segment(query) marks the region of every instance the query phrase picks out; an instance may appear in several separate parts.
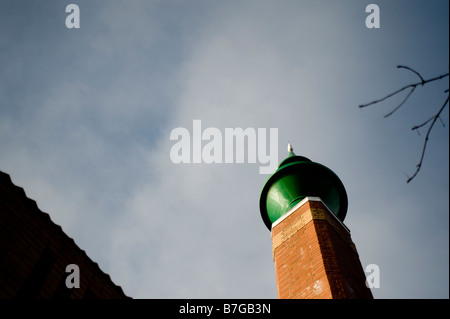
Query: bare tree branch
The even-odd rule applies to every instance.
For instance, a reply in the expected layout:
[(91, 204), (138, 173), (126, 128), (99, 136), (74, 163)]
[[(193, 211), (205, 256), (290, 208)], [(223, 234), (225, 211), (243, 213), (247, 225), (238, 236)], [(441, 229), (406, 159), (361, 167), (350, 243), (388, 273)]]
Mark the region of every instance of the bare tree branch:
[(403, 68), (411, 71), (417, 75), (418, 75), (421, 80), (423, 86), (425, 81), (423, 78), (418, 72), (407, 66), (399, 65), (398, 64), (397, 68)]
[[(389, 94), (384, 97), (365, 104), (359, 105), (359, 108), (362, 108), (370, 106), (386, 100), (404, 91), (404, 90), (411, 89), (407, 95), (400, 104), (396, 106), (393, 110), (383, 117), (386, 118), (390, 116), (402, 107), (412, 94), (419, 85), (423, 86), (428, 83), (439, 80), (449, 76), (449, 73), (443, 74), (426, 80), (416, 71), (408, 66), (398, 65), (397, 68), (405, 69), (410, 71), (417, 75), (420, 79), (420, 82), (410, 84), (399, 89)], [(416, 171), (414, 173), (410, 178), (408, 175), (407, 183), (411, 182), (415, 178), (419, 172), (422, 166), (430, 134), (437, 120), (439, 119), (442, 125), (445, 127), (444, 123), (440, 117), (441, 114), (447, 105), (449, 101), (449, 97), (448, 95), (445, 102), (436, 114), (427, 120), (420, 124), (413, 127), (412, 126), (412, 130), (417, 132), (420, 136), (419, 129), (427, 125), (431, 122), (426, 135), (423, 146), (421, 155), (420, 160), (416, 167)], [(444, 92), (449, 94), (449, 88)]]
[(412, 128), (412, 130), (416, 130), (420, 127), (424, 126), (425, 125), (432, 120), (432, 122), (427, 132), (424, 143), (420, 160), (418, 165), (417, 165), (415, 173), (410, 177), (408, 178), (407, 183), (408, 183), (416, 177), (420, 170), (422, 165), (430, 133), (432, 129), (438, 118), (440, 119), (440, 115), (441, 113), (445, 108), (449, 101), (449, 97), (448, 96), (446, 100), (444, 103), (437, 114), (433, 117), (425, 122), (419, 125)]
[(449, 76), (449, 72), (436, 77), (416, 83), (410, 84), (393, 92), (382, 98), (377, 100), (375, 100), (366, 104), (359, 105), (359, 108), (363, 108), (383, 101), (405, 90), (409, 88), (414, 88), (419, 85), (423, 85)]

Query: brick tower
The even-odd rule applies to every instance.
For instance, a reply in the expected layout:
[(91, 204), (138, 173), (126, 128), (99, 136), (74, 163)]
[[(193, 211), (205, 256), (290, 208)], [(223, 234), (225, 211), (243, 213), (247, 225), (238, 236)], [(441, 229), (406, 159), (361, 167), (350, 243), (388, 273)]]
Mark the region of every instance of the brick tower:
[(271, 231), (278, 295), (282, 299), (338, 299), (373, 298), (371, 291), (366, 285), (364, 272), (355, 246), (351, 238), (349, 229), (343, 224), (347, 211), (348, 201), (345, 189), (339, 178), (329, 169), (304, 157), (295, 155), (289, 144), (289, 156), (281, 162), (278, 169), (267, 181), (261, 193), (260, 204), (261, 215), (265, 224)]

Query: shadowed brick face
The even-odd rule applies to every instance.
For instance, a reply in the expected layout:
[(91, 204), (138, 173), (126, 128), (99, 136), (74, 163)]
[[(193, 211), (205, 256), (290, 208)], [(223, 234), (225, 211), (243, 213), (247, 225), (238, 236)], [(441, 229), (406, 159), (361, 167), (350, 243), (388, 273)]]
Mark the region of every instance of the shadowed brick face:
[(329, 299), (352, 298), (372, 298), (372, 294), (365, 284), (365, 276), (355, 246), (352, 241), (348, 229), (336, 219), (321, 201), (308, 200), (304, 204), (282, 217), (274, 225), (272, 229), (273, 252), (278, 292), (278, 297), (282, 299)]
[[(44, 298), (65, 299), (92, 298), (109, 299), (128, 298), (119, 286), (115, 285), (107, 275), (76, 245), (74, 241), (65, 234), (60, 227), (52, 222), (47, 214), (40, 211), (35, 202), (27, 197), (23, 189), (15, 186), (7, 174), (0, 172), (0, 299), (9, 298)], [(67, 288), (65, 282), (70, 273), (65, 273), (66, 267), (69, 263), (78, 265), (80, 272), (80, 288)]]

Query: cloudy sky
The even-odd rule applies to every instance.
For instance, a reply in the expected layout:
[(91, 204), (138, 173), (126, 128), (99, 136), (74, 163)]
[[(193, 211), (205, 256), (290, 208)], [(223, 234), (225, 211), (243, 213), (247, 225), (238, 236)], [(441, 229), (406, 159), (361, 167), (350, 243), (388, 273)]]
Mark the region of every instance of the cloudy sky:
[[(80, 29), (68, 29), (65, 24), (68, 1), (34, 1), (0, 0), (0, 170), (5, 172), (64, 230), (128, 295), (137, 298), (277, 298), (270, 234), (259, 214), (259, 195), (269, 175), (259, 174), (260, 163), (224, 164), (174, 164), (170, 157), (172, 129), (182, 127), (192, 132), (193, 120), (201, 120), (202, 128), (278, 128), (278, 161), (286, 157), (288, 140), (296, 152), (330, 168), (341, 178), (349, 196), (349, 210), (345, 221), (359, 252), (362, 265), (377, 264), (380, 269), (380, 288), (371, 290), (376, 298), (449, 298), (449, 115), (447, 107), (432, 130), (422, 170), (409, 185), (405, 180), (413, 174), (420, 157), (427, 127), (422, 128), (419, 135), (410, 128), (435, 115), (447, 97), (448, 78), (416, 89), (402, 109), (386, 120), (382, 117), (402, 101), (404, 94), (362, 110), (357, 107), (419, 79), (414, 73), (395, 68), (400, 64), (416, 69), (427, 79), (449, 71), (449, 1), (304, 1), (298, 0), (268, 1), (182, 1), (88, 1), (76, 0), (80, 10)], [(367, 29), (365, 7), (372, 2), (380, 7), (380, 29)]]

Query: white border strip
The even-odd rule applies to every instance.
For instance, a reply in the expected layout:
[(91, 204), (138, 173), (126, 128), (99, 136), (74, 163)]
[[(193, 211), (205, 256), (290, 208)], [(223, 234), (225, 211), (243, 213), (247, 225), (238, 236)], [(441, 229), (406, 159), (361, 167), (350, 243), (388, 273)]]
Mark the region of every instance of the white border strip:
[(337, 222), (341, 225), (350, 233), (350, 230), (344, 225), (342, 221), (338, 219), (336, 215), (330, 209), (320, 198), (321, 197), (305, 197), (303, 200), (298, 203), (293, 207), (286, 213), (283, 215), (273, 223), (272, 222), (272, 226), (271, 233), (275, 226), (281, 222), (291, 214), (302, 206), (308, 201), (317, 201), (321, 202), (333, 217)]

